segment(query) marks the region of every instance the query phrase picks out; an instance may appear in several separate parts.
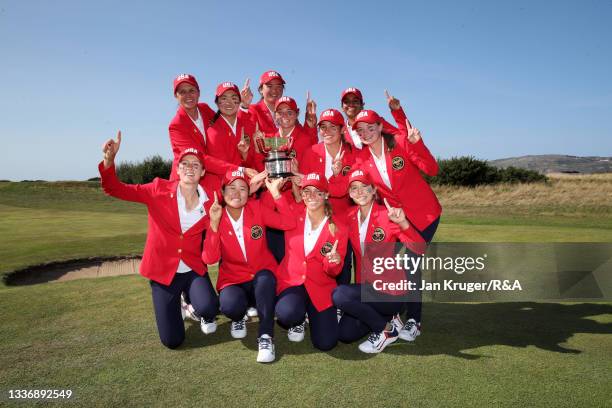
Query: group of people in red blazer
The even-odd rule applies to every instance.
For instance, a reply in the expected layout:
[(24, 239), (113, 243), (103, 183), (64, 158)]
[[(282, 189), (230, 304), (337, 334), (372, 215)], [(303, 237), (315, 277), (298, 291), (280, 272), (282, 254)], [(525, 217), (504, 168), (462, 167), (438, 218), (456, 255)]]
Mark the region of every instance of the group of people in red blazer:
[[(378, 353), (398, 339), (414, 341), (420, 333), (421, 303), (418, 295), (408, 302), (397, 292), (376, 289), (368, 272), (367, 249), (400, 243), (411, 255), (421, 255), (436, 232), (442, 208), (422, 174), (435, 175), (439, 168), (420, 135), (407, 118), (398, 100), (385, 92), (395, 127), (374, 111), (364, 109), (364, 97), (358, 88), (348, 88), (340, 94), (341, 111), (331, 108), (317, 114), (316, 104), (308, 95), (303, 124), (299, 120), (299, 111), (295, 99), (284, 95), (286, 82), (279, 72), (269, 70), (260, 76), (258, 89), (261, 99), (255, 104), (248, 79), (241, 89), (231, 81), (218, 84), (215, 94), (216, 111), (200, 100), (200, 88), (194, 76), (182, 73), (173, 81), (173, 92), (179, 106), (168, 128), (173, 152), (172, 171), (169, 180), (159, 178), (142, 185), (121, 183), (115, 172), (115, 159), (121, 143), (121, 132), (103, 145), (104, 159), (99, 165), (103, 190), (116, 198), (143, 203), (148, 208), (148, 234), (139, 272), (150, 281), (156, 321), (161, 343), (172, 350), (182, 344), (185, 338), (184, 318), (198, 319), (203, 334), (215, 333), (219, 312), (231, 319), (230, 332), (233, 338), (246, 338), (248, 318), (258, 316), (258, 362), (267, 363), (275, 361), (274, 321), (287, 330), (288, 341), (302, 342), (307, 328), (314, 348), (330, 351), (339, 341), (349, 343), (363, 339), (358, 348), (365, 353)], [(259, 138), (282, 137), (291, 140), (292, 177), (270, 177), (264, 167), (265, 152), (260, 150)], [(218, 263), (218, 277), (214, 286), (206, 267)], [(419, 271), (401, 271), (399, 278), (409, 275), (418, 276)], [(375, 299), (366, 298), (364, 294), (377, 295)]]

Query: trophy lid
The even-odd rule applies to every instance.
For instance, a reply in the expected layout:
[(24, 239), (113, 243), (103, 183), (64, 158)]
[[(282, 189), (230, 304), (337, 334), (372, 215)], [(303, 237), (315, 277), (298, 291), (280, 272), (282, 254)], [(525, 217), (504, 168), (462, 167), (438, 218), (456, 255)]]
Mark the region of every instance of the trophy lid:
[(289, 141), (289, 138), (285, 137), (267, 137), (265, 138), (264, 139), (264, 144), (266, 148), (273, 150), (278, 150), (283, 147), (287, 145)]

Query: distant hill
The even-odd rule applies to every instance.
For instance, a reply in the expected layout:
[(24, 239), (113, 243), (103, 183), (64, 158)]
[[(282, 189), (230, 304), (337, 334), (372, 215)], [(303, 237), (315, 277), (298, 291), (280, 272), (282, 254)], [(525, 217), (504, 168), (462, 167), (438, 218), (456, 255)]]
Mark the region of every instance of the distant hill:
[(597, 173), (605, 173), (612, 172), (612, 157), (594, 157), (596, 156), (583, 157), (563, 155), (529, 155), (526, 156), (492, 160), (488, 162), (492, 165), (501, 168), (511, 167), (510, 166), (537, 171), (544, 174), (551, 173), (580, 173), (584, 174)]

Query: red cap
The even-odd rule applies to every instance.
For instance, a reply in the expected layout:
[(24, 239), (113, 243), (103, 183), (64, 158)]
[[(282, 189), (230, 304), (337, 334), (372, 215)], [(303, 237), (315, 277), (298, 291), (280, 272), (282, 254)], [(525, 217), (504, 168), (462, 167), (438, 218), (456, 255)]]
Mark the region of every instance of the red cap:
[(240, 98), (240, 91), (237, 85), (231, 82), (223, 82), (217, 86), (215, 95), (217, 98), (221, 96), (227, 91), (232, 90), (236, 92), (239, 98)]
[(372, 185), (373, 183), (367, 171), (360, 169), (356, 169), (350, 173), (349, 175), (348, 184), (350, 189), (350, 184), (355, 181), (359, 181), (367, 185)]
[(178, 87), (181, 83), (188, 83), (192, 85), (198, 89), (198, 91), (200, 90), (199, 86), (194, 76), (190, 74), (180, 74), (174, 79), (173, 84), (174, 89), (174, 93), (175, 95)]
[(371, 124), (378, 123), (382, 122), (380, 117), (375, 111), (371, 110), (362, 110), (356, 117), (356, 118), (352, 126), (352, 130), (356, 130), (357, 126), (357, 124), (361, 122)]
[(270, 70), (272, 71), (267, 71), (262, 74), (260, 78), (260, 85), (261, 85), (265, 84), (274, 79), (280, 79), (283, 85), (285, 82), (281, 75), (276, 71)]
[(186, 155), (192, 155), (196, 156), (202, 165), (204, 164), (203, 154), (197, 148), (191, 147), (183, 150), (180, 155), (178, 159), (179, 164)]
[(298, 112), (299, 110), (296, 102), (293, 98), (286, 96), (282, 96), (284, 97), (279, 98), (275, 104), (275, 112), (282, 103), (287, 104), (292, 111)]
[(363, 97), (361, 92), (359, 89), (351, 87), (349, 87), (342, 92), (341, 97), (341, 102), (348, 94), (352, 94), (356, 96), (363, 102)]
[(327, 192), (328, 188), (328, 183), (325, 177), (317, 173), (309, 173), (303, 177), (301, 183), (301, 187), (304, 188), (308, 186), (312, 186), (321, 191)]
[(318, 125), (319, 125), (324, 121), (328, 121), (335, 125), (340, 126), (340, 127), (344, 125), (344, 118), (343, 116), (338, 110), (334, 109), (327, 109), (321, 113), (319, 120), (317, 124)]
[(223, 179), (222, 185), (225, 186), (232, 183), (234, 181), (238, 179), (244, 180), (247, 184), (248, 186), (248, 182), (244, 173), (242, 170), (234, 170), (232, 171), (228, 171), (225, 175)]

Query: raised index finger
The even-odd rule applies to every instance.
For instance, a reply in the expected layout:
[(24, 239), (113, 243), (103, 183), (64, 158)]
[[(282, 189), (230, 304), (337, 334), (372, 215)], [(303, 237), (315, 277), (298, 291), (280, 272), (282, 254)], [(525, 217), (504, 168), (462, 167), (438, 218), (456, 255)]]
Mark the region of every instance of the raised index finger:
[(310, 100), (310, 92), (308, 89), (306, 96), (306, 99), (308, 103)]
[(388, 90), (385, 89), (385, 95), (387, 99), (387, 100), (391, 100), (392, 98), (388, 91)]
[(332, 253), (336, 253), (338, 244), (338, 240), (336, 240), (330, 252)]
[(386, 198), (383, 199), (383, 200), (386, 207), (390, 212), (392, 208), (388, 202)]
[(218, 203), (218, 199), (217, 196), (216, 191), (214, 191), (214, 203)]
[(117, 136), (117, 143), (119, 144), (121, 143), (121, 139), (122, 135), (121, 130), (119, 130)]
[(244, 84), (243, 88), (244, 90), (249, 89), (250, 85), (250, 78), (247, 78)]

